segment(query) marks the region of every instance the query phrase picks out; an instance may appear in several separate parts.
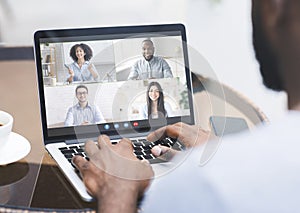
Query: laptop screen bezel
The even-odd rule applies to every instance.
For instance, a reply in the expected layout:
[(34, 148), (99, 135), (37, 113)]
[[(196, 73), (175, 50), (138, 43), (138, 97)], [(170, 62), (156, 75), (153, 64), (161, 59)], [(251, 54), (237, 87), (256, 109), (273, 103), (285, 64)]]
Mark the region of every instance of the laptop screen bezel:
[[(162, 25), (150, 25), (128, 26), (94, 28), (63, 29), (43, 30), (36, 31), (34, 35), (34, 49), (37, 72), (39, 93), (40, 107), (44, 142), (45, 144), (59, 142), (57, 141), (73, 140), (78, 137), (75, 127), (52, 128), (48, 128), (47, 123), (44, 88), (43, 81), (42, 69), (40, 43), (44, 40), (59, 41), (60, 38), (69, 38), (89, 36), (88, 37), (103, 35), (103, 39), (106, 36), (118, 38), (121, 38), (127, 35), (142, 33), (146, 34), (149, 33), (170, 33), (178, 31), (180, 34), (182, 41), (183, 53), (185, 66), (186, 82), (188, 91), (188, 99), (190, 110), (190, 115), (188, 116), (173, 117), (167, 118), (167, 124), (171, 124), (182, 121), (189, 124), (194, 124), (193, 94), (191, 82), (191, 73), (189, 67), (187, 43), (186, 42), (186, 33), (184, 25), (180, 24), (164, 24)], [(146, 121), (142, 121), (137, 121), (128, 121), (132, 128), (122, 131), (122, 136), (127, 135), (129, 136), (136, 133), (144, 135), (148, 133), (150, 129)], [(120, 135), (120, 131), (113, 128), (107, 130), (103, 128), (103, 124), (96, 124), (101, 134), (106, 134), (112, 137)], [(84, 131), (81, 132), (88, 132), (83, 135), (79, 137), (96, 137), (99, 133)], [(133, 126), (135, 122), (142, 124), (137, 127)], [(151, 130), (161, 127), (161, 125), (158, 125), (151, 128)], [(88, 127), (83, 126), (78, 128), (87, 129)], [(49, 134), (49, 131), (51, 131), (56, 134)]]

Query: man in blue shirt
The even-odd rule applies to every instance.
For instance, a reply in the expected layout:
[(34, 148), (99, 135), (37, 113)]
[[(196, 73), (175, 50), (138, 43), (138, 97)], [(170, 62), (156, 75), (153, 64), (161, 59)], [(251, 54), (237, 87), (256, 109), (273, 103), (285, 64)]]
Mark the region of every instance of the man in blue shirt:
[(135, 80), (139, 79), (140, 80), (147, 79), (168, 78), (172, 78), (173, 76), (170, 66), (168, 64), (162, 57), (158, 56), (154, 56), (155, 49), (154, 46), (153, 42), (149, 39), (142, 41), (142, 50), (143, 58), (139, 60), (134, 64), (128, 77), (128, 80)]
[(88, 89), (87, 87), (83, 85), (78, 85), (80, 86), (77, 86), (75, 91), (78, 102), (77, 104), (69, 108), (65, 121), (65, 126), (66, 126), (86, 125), (91, 124), (101, 123), (105, 122), (105, 121), (101, 112), (97, 106), (93, 106), (89, 104), (88, 103)]

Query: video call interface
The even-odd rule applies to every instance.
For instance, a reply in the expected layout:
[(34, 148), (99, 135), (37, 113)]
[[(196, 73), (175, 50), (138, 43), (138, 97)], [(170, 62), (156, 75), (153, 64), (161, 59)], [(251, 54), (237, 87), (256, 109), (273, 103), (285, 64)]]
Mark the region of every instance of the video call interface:
[(97, 124), (102, 130), (123, 129), (145, 125), (149, 125), (149, 120), (173, 120), (191, 116), (191, 102), (187, 85), (187, 80), (183, 46), (180, 30), (166, 33), (153, 33), (116, 36), (97, 36), (40, 38), (40, 52), (44, 91), (46, 119), (48, 129), (58, 129), (68, 127), (92, 125)]

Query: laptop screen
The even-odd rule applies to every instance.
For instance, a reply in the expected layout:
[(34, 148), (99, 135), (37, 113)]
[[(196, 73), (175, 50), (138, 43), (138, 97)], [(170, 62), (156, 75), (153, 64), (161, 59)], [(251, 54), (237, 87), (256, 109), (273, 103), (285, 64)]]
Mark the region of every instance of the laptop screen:
[(77, 29), (51, 30), (43, 30), (35, 32), (35, 50), (38, 78), (42, 121), (45, 143), (53, 141), (77, 138), (79, 134), (107, 134), (111, 136), (123, 134), (133, 134), (147, 132), (165, 125), (182, 121), (190, 124), (194, 124), (191, 84), (191, 77), (188, 64), (185, 29), (182, 24), (170, 24), (168, 25), (156, 25)]

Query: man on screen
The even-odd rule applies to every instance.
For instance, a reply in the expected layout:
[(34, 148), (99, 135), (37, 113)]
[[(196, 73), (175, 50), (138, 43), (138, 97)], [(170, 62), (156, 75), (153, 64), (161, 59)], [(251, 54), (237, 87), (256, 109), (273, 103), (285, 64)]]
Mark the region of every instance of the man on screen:
[(142, 42), (142, 50), (143, 58), (139, 60), (134, 64), (128, 77), (128, 80), (136, 80), (159, 78), (172, 78), (173, 76), (171, 69), (167, 62), (161, 57), (157, 56), (154, 56), (155, 48), (153, 42), (149, 39), (147, 39)]
[(77, 100), (78, 98), (78, 103), (75, 105), (69, 108), (65, 121), (65, 126), (69, 126), (84, 125), (100, 123), (106, 122), (105, 121), (101, 112), (97, 106), (93, 106), (89, 104), (88, 103), (88, 89), (85, 85), (80, 85), (76, 87), (75, 93)]

